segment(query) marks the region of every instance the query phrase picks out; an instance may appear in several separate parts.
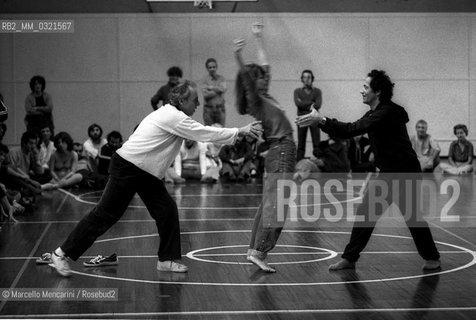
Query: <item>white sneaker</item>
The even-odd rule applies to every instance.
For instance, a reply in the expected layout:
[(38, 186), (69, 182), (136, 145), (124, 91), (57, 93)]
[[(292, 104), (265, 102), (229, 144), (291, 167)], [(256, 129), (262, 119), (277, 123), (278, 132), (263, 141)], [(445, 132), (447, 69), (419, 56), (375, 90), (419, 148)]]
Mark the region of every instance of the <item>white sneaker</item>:
[(56, 270), (61, 276), (68, 277), (71, 275), (71, 271), (70, 266), (68, 260), (68, 258), (63, 256), (58, 256), (54, 251), (51, 255), (51, 259), (52, 263), (48, 265), (50, 266), (56, 269)]
[(176, 262), (172, 260), (168, 260), (166, 261), (158, 261), (157, 266), (157, 270), (162, 271), (174, 272), (181, 273), (185, 273), (188, 271), (188, 267), (182, 264)]

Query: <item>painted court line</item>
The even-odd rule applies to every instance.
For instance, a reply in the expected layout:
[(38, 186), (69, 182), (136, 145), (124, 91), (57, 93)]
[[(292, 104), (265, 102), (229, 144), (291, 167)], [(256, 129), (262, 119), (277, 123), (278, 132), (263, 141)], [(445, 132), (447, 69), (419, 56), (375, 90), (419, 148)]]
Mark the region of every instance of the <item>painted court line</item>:
[(445, 232), (462, 241), (474, 247), (476, 247), (476, 245), (473, 243), (460, 236), (459, 236), (452, 232), (434, 223), (430, 222), (430, 224), (439, 229)]
[[(28, 318), (53, 318), (82, 318), (86, 317), (91, 318), (101, 317), (114, 318), (114, 316), (129, 317), (160, 316), (199, 316), (208, 315), (212, 316), (227, 315), (254, 315), (259, 314), (263, 315), (284, 314), (323, 314), (332, 313), (336, 314), (349, 313), (390, 313), (413, 312), (443, 312), (466, 311), (476, 311), (476, 307), (470, 306), (472, 307), (440, 307), (418, 308), (390, 308), (334, 309), (300, 309), (294, 310), (290, 309), (282, 310), (251, 310), (207, 311), (189, 311), (167, 312), (157, 312), (111, 313), (90, 313), (68, 314), (52, 314), (34, 315), (28, 314)], [(26, 316), (20, 315), (1, 315), (0, 318), (23, 318)]]
[[(51, 225), (52, 224), (48, 224), (45, 228), (40, 236), (37, 241), (35, 245), (30, 252), (29, 257), (32, 257), (33, 255), (37, 250), (41, 242), (47, 233)], [(19, 272), (9, 288), (11, 290), (15, 288), (21, 277), (25, 271), (28, 265), (29, 261), (27, 259), (23, 264)], [(7, 300), (3, 300), (0, 304), (0, 312), (1, 312), (7, 302)]]
[[(426, 273), (406, 276), (389, 278), (380, 278), (363, 280), (328, 282), (314, 282), (258, 283), (244, 283), (222, 282), (211, 282), (173, 281), (151, 280), (101, 275), (96, 275), (78, 271), (72, 271), (72, 273), (89, 277), (136, 283), (159, 284), (174, 284), (187, 285), (210, 286), (225, 286), (248, 287), (253, 287), (264, 286), (268, 287), (279, 286), (309, 286), (332, 285), (337, 285), (357, 283), (376, 283), (417, 279), (438, 275), (448, 274), (469, 268), (476, 264), (476, 251), (456, 245), (439, 241), (435, 241), (435, 243), (460, 250), (470, 255), (472, 260), (464, 264), (451, 269), (441, 270), (437, 272)], [(182, 232), (182, 235), (189, 234), (205, 234), (243, 232), (249, 233), (249, 230), (211, 230), (207, 231)], [(324, 231), (306, 230), (285, 230), (284, 233), (309, 233), (336, 234), (349, 235), (351, 232)], [(127, 239), (154, 237), (158, 234), (145, 235), (122, 237), (111, 239), (105, 239), (95, 242), (104, 242), (115, 241)], [(412, 240), (412, 238), (407, 236), (392, 235), (375, 233), (374, 236), (401, 239)]]
[[(271, 252), (267, 255), (326, 255), (329, 253), (323, 252)], [(373, 251), (371, 252), (363, 252), (360, 254), (418, 254), (418, 251)], [(246, 253), (224, 253), (222, 254), (194, 254), (194, 256), (207, 257), (237, 256), (246, 256)], [(152, 258), (156, 259), (158, 255), (121, 255), (117, 258), (126, 259)], [(11, 257), (0, 257), (0, 260), (36, 260), (38, 257), (28, 256), (15, 256)], [(440, 253), (445, 254), (468, 254), (464, 251), (450, 251), (439, 251)], [(89, 259), (94, 258), (97, 256), (82, 256), (78, 259)], [(338, 254), (342, 254), (343, 252), (337, 251)], [(181, 256), (186, 257), (186, 254)]]

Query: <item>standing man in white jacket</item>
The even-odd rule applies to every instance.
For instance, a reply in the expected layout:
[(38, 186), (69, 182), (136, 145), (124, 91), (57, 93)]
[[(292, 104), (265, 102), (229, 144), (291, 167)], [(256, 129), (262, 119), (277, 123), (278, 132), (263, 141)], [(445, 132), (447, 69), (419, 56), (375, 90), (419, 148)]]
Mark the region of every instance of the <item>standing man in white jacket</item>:
[(159, 271), (188, 272), (188, 267), (176, 261), (181, 259), (180, 229), (177, 205), (167, 191), (161, 180), (178, 153), (184, 139), (188, 139), (225, 144), (233, 144), (239, 135), (249, 135), (258, 137), (263, 129), (258, 121), (241, 128), (219, 128), (203, 125), (190, 118), (199, 105), (196, 84), (186, 81), (171, 90), (169, 97), (170, 103), (147, 115), (129, 139), (111, 158), (109, 181), (97, 206), (79, 222), (64, 243), (52, 253), (52, 266), (63, 276), (69, 276), (71, 272), (68, 259), (76, 260), (93, 244), (95, 240), (117, 222), (124, 213), (133, 197), (137, 193), (156, 222), (160, 239), (157, 268)]

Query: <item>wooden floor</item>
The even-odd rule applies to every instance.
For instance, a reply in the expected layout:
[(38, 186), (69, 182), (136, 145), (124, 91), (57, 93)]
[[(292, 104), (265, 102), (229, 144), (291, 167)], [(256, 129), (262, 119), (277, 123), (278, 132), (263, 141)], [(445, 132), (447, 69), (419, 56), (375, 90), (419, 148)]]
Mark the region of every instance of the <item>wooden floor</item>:
[[(337, 260), (349, 238), (352, 223), (346, 220), (334, 222), (323, 219), (313, 222), (300, 221), (288, 222), (276, 248), (269, 258), (279, 272), (267, 275), (244, 261), (254, 214), (261, 201), (261, 183), (203, 185), (196, 183), (168, 187), (179, 207), (182, 233), (183, 261), (191, 270), (186, 274), (161, 273), (156, 270), (158, 239), (155, 225), (139, 199), (135, 199), (122, 219), (105, 234), (72, 266), (74, 273), (71, 278), (61, 278), (49, 265), (35, 265), (35, 258), (59, 246), (75, 225), (97, 202), (101, 193), (77, 189), (44, 193), (38, 201), (40, 207), (36, 213), (19, 216), (20, 224), (4, 225), (0, 235), (0, 287), (2, 291), (24, 288), (74, 290), (84, 288), (117, 289), (117, 301), (52, 300), (48, 301), (22, 301), (0, 300), (0, 318), (132, 318), (177, 319), (476, 319), (476, 214), (475, 177), (471, 176), (455, 178), (462, 190), (458, 200), (448, 211), (449, 216), (460, 216), (460, 222), (446, 222), (435, 216), (427, 218), (442, 256), (442, 269), (435, 272), (422, 272), (421, 267), (423, 263), (403, 222), (397, 217), (385, 216), (380, 221), (369, 244), (358, 263), (356, 270), (329, 272), (327, 267)], [(98, 254), (106, 255), (117, 252), (119, 259), (119, 266), (91, 268), (82, 267), (82, 262)], [(439, 209), (449, 202), (451, 195), (439, 194), (438, 202)], [(437, 177), (438, 184), (449, 177)]]

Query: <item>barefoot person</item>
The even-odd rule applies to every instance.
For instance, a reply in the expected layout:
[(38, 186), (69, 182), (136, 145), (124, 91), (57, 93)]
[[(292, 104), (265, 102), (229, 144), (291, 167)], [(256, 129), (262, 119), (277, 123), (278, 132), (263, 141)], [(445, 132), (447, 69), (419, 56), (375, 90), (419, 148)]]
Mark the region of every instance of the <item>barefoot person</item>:
[[(398, 177), (405, 173), (421, 173), (420, 165), (407, 133), (406, 124), (409, 120), (405, 109), (391, 101), (394, 85), (384, 71), (373, 70), (368, 74), (360, 93), (363, 98), (363, 103), (368, 105), (371, 109), (360, 119), (351, 123), (345, 123), (321, 116), (317, 110), (297, 118), (296, 122), (300, 127), (318, 123), (322, 130), (328, 134), (346, 138), (368, 133), (372, 150), (375, 154), (376, 165), (380, 170), (380, 175), (385, 176), (390, 173), (394, 173), (393, 177), (399, 182)], [(370, 212), (374, 209), (371, 205), (375, 200), (370, 198), (367, 192), (356, 212), (357, 219), (353, 227), (350, 241), (346, 247), (340, 261), (330, 266), (329, 270), (336, 270), (354, 268), (360, 254), (367, 244), (379, 217), (370, 218)], [(411, 201), (411, 212), (402, 212), (406, 216), (410, 215), (406, 222), (420, 255), (426, 260), (423, 269), (428, 270), (440, 268), (439, 254), (427, 223), (417, 216), (415, 193), (411, 196), (403, 199), (399, 198), (401, 210), (409, 208), (404, 202)], [(389, 205), (396, 199), (391, 199), (393, 191), (388, 191)], [(399, 190), (398, 196), (403, 197), (406, 193)], [(383, 213), (386, 208), (382, 208), (376, 215)], [(388, 180), (383, 182), (396, 182)]]
[(286, 177), (286, 173), (293, 174), (296, 158), (296, 148), (293, 138), (293, 131), (292, 126), (278, 102), (268, 94), (269, 74), (270, 69), (264, 49), (262, 35), (263, 24), (255, 23), (252, 28), (257, 43), (259, 64), (244, 64), (241, 53), (245, 43), (243, 39), (236, 39), (234, 48), (236, 59), (240, 68), (236, 82), (237, 106), (240, 114), (248, 114), (261, 121), (264, 129), (263, 137), (270, 145), (265, 161), (265, 166), (267, 174), (264, 180), (263, 197), (261, 204), (256, 214), (247, 256), (247, 260), (253, 263), (266, 272), (275, 272), (274, 268), (270, 267), (265, 260), (268, 252), (274, 248), (284, 225), (285, 217), (279, 218), (277, 212), (277, 180)]
[(166, 170), (174, 160), (184, 139), (193, 139), (201, 141), (210, 141), (226, 144), (233, 144), (239, 135), (260, 136), (262, 128), (258, 121), (241, 128), (220, 128), (204, 126), (190, 118), (199, 105), (196, 84), (187, 81), (171, 89), (169, 96), (171, 102), (146, 116), (129, 139), (112, 157), (110, 167), (110, 178), (96, 207), (78, 223), (65, 242), (51, 254), (52, 265), (63, 276), (69, 276), (71, 272), (68, 259), (77, 260), (95, 241), (121, 218), (133, 197), (137, 193), (156, 222), (160, 241), (157, 267), (158, 271), (187, 272), (188, 267), (176, 261), (181, 259), (180, 231), (177, 206), (167, 191), (162, 179)]

